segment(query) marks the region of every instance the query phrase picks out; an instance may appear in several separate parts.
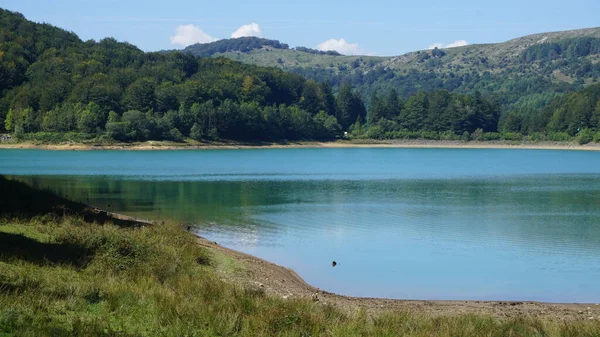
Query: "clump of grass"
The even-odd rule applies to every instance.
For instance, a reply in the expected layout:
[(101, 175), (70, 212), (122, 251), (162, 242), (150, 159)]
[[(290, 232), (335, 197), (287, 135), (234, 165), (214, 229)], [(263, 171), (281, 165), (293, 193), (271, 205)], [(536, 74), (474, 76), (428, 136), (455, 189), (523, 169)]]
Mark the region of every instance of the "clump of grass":
[[(0, 252), (0, 336), (152, 336), (156, 335), (179, 336), (599, 336), (600, 322), (585, 321), (560, 324), (526, 317), (500, 321), (490, 317), (468, 315), (444, 317), (435, 317), (422, 313), (398, 312), (371, 317), (364, 312), (350, 315), (334, 307), (300, 299), (288, 300), (267, 296), (260, 289), (240, 288), (220, 280), (215, 271), (218, 265), (207, 250), (197, 245), (194, 237), (175, 224), (132, 228), (87, 223), (77, 218), (0, 219), (1, 239)], [(14, 247), (15, 242), (33, 250), (34, 259)]]

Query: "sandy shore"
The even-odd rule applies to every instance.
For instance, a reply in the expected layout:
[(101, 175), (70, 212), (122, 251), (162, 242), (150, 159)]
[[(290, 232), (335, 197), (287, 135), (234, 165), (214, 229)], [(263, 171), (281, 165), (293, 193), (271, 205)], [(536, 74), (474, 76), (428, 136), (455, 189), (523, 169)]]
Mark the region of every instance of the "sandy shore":
[(483, 142), (475, 141), (466, 142), (460, 141), (414, 140), (401, 140), (379, 141), (370, 141), (299, 142), (250, 144), (240, 143), (172, 143), (151, 141), (140, 143), (129, 143), (109, 145), (100, 145), (76, 143), (56, 144), (10, 143), (0, 143), (0, 149), (32, 149), (55, 150), (203, 150), (226, 149), (253, 149), (276, 148), (454, 148), (477, 149), (523, 149), (556, 150), (577, 150), (600, 151), (600, 143), (592, 143), (581, 145), (571, 142), (540, 142), (530, 143), (524, 142), (490, 141)]
[[(369, 314), (390, 311), (407, 311), (424, 313), (438, 316), (443, 315), (476, 314), (489, 315), (498, 318), (503, 318), (519, 316), (527, 316), (556, 321), (563, 321), (600, 319), (600, 306), (596, 304), (566, 304), (523, 301), (448, 301), (426, 300), (399, 300), (379, 298), (361, 298), (345, 296), (323, 291), (308, 284), (297, 274), (292, 270), (272, 263), (250, 255), (226, 248), (202, 238), (197, 238), (198, 244), (208, 249), (217, 256), (217, 260), (227, 259), (240, 266), (236, 268), (220, 268), (219, 263), (215, 267), (224, 280), (248, 287), (261, 288), (268, 294), (285, 298), (309, 298), (314, 301), (323, 304), (332, 304), (351, 312), (356, 312), (364, 308)], [(231, 262), (225, 263), (231, 266)]]

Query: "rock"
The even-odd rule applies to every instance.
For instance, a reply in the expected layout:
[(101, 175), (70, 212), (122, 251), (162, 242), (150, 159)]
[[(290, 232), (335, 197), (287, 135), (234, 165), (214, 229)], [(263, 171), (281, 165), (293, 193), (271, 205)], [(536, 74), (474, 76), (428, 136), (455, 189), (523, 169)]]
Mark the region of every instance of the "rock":
[(260, 283), (259, 282), (259, 287), (262, 288), (264, 288), (264, 284)]
[(311, 298), (313, 302), (318, 302), (320, 300), (318, 296), (318, 293), (316, 293), (312, 295)]

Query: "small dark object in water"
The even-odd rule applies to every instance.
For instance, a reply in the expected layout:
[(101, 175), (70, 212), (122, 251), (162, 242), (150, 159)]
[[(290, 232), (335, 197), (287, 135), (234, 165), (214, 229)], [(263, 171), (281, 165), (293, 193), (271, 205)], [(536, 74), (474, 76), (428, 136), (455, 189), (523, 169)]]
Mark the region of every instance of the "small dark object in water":
[(108, 204), (108, 208), (112, 207), (111, 206), (111, 204)]
[(336, 267), (337, 263), (335, 260), (332, 262), (332, 267)]
[(187, 226), (187, 231), (191, 231), (191, 226)]

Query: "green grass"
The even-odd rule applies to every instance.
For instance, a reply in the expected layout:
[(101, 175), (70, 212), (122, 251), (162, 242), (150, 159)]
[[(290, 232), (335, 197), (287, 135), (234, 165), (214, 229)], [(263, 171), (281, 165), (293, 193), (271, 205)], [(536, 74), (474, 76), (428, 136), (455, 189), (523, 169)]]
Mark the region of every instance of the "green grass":
[(267, 296), (259, 289), (241, 288), (220, 280), (215, 272), (223, 262), (215, 261), (210, 252), (198, 246), (192, 235), (173, 224), (135, 228), (90, 224), (75, 218), (48, 221), (42, 217), (29, 220), (0, 219), (0, 335), (11, 336), (319, 336), (600, 336), (600, 321), (586, 321), (563, 323), (547, 322), (527, 317), (499, 320), (490, 317), (467, 315), (436, 317), (421, 313), (393, 312), (373, 317), (362, 312), (350, 315), (334, 307), (314, 303), (308, 300), (287, 300)]
[[(59, 216), (55, 213), (41, 216), (25, 216), (19, 204), (13, 204), (16, 215), (0, 215), (0, 336), (466, 336), (600, 336), (600, 321), (587, 320), (564, 322), (545, 321), (524, 316), (505, 319), (474, 315), (436, 316), (425, 313), (403, 311), (372, 315), (362, 311), (352, 314), (330, 305), (315, 303), (308, 299), (284, 299), (266, 295), (261, 288), (246, 288), (222, 281), (222, 272), (244, 273), (243, 263), (200, 247), (192, 235), (177, 224), (131, 227), (85, 221), (78, 215)], [(4, 194), (32, 196), (39, 193), (37, 201), (50, 203), (36, 210), (54, 210), (53, 203), (65, 200), (12, 181), (0, 178), (0, 186)]]

